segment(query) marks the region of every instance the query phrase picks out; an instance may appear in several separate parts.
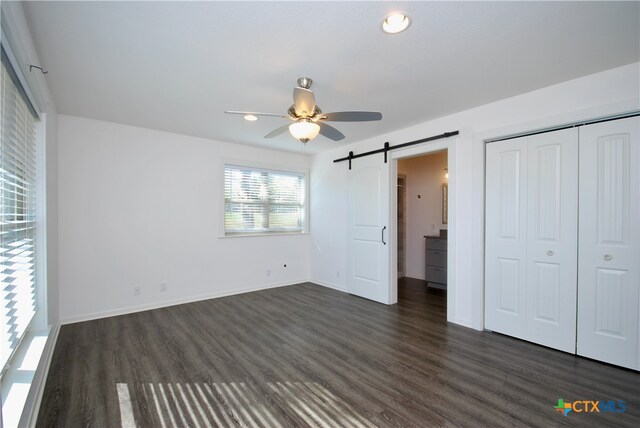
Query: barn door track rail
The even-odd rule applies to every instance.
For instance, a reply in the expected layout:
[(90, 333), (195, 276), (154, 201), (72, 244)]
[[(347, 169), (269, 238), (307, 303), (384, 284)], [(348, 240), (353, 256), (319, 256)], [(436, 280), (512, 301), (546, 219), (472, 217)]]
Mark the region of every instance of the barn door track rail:
[(383, 148), (357, 154), (354, 154), (352, 150), (347, 157), (340, 158), (333, 161), (334, 163), (348, 161), (349, 163), (349, 170), (351, 170), (351, 161), (354, 159), (371, 155), (380, 153), (384, 153), (384, 161), (386, 164), (388, 160), (387, 155), (389, 151), (436, 140), (451, 137), (459, 134), (459, 131), (454, 131), (450, 132), (446, 132), (442, 134), (417, 140), (393, 146), (389, 146), (389, 142), (385, 142)]

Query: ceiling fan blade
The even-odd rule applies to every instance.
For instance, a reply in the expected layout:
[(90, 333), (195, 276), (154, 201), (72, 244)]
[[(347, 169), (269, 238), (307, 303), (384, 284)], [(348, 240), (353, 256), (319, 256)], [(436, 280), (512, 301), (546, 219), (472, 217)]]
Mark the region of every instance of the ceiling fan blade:
[(259, 112), (243, 111), (236, 111), (228, 110), (224, 112), (228, 114), (246, 115), (263, 116), (278, 117), (289, 118), (289, 116), (280, 114), (268, 113)]
[(278, 128), (266, 135), (265, 136), (264, 138), (272, 138), (281, 134), (287, 131), (288, 131), (289, 124), (287, 124)]
[(345, 137), (342, 133), (335, 128), (329, 125), (322, 122), (318, 122), (320, 129), (319, 133), (328, 138), (334, 141), (338, 141), (344, 139)]
[(346, 111), (342, 112), (322, 113), (323, 120), (329, 121), (352, 122), (377, 121), (382, 119), (382, 115), (380, 112), (358, 111)]
[(315, 97), (312, 91), (304, 88), (296, 87), (293, 94), (295, 112), (298, 117), (309, 117), (313, 115), (315, 107)]

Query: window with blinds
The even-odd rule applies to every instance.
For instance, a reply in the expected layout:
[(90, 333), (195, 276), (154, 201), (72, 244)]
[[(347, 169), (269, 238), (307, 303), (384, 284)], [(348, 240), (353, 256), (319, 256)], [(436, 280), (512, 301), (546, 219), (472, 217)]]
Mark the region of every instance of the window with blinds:
[(2, 280), (0, 291), (0, 373), (17, 347), (36, 311), (35, 268), (35, 181), (36, 177), (35, 164), (35, 118), (21, 92), (22, 88), (9, 65), (3, 50), (1, 78), (0, 158), (0, 276)]
[(282, 232), (303, 232), (305, 224), (305, 175), (301, 173), (270, 170), (234, 165), (225, 165), (224, 177), (225, 191), (225, 214), (224, 219), (225, 235)]

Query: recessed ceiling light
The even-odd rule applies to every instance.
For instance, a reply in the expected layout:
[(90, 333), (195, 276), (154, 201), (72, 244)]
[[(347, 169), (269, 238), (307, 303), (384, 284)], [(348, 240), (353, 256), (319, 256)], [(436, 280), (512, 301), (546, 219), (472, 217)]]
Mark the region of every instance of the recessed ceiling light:
[(254, 115), (250, 114), (248, 114), (243, 116), (245, 120), (250, 121), (257, 121), (258, 119), (258, 117)]
[(390, 34), (394, 34), (399, 33), (407, 29), (410, 24), (410, 20), (409, 16), (401, 12), (395, 12), (389, 15), (383, 20), (382, 27), (383, 31)]

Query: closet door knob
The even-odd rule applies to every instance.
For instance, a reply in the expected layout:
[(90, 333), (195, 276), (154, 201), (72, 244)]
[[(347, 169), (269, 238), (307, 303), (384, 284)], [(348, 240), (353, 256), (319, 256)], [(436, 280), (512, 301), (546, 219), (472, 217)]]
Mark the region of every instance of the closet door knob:
[(553, 256), (554, 254), (554, 252), (550, 250), (545, 253), (549, 256)]
[(608, 261), (612, 260), (612, 256), (608, 254), (607, 254), (603, 256), (603, 259), (606, 261)]

